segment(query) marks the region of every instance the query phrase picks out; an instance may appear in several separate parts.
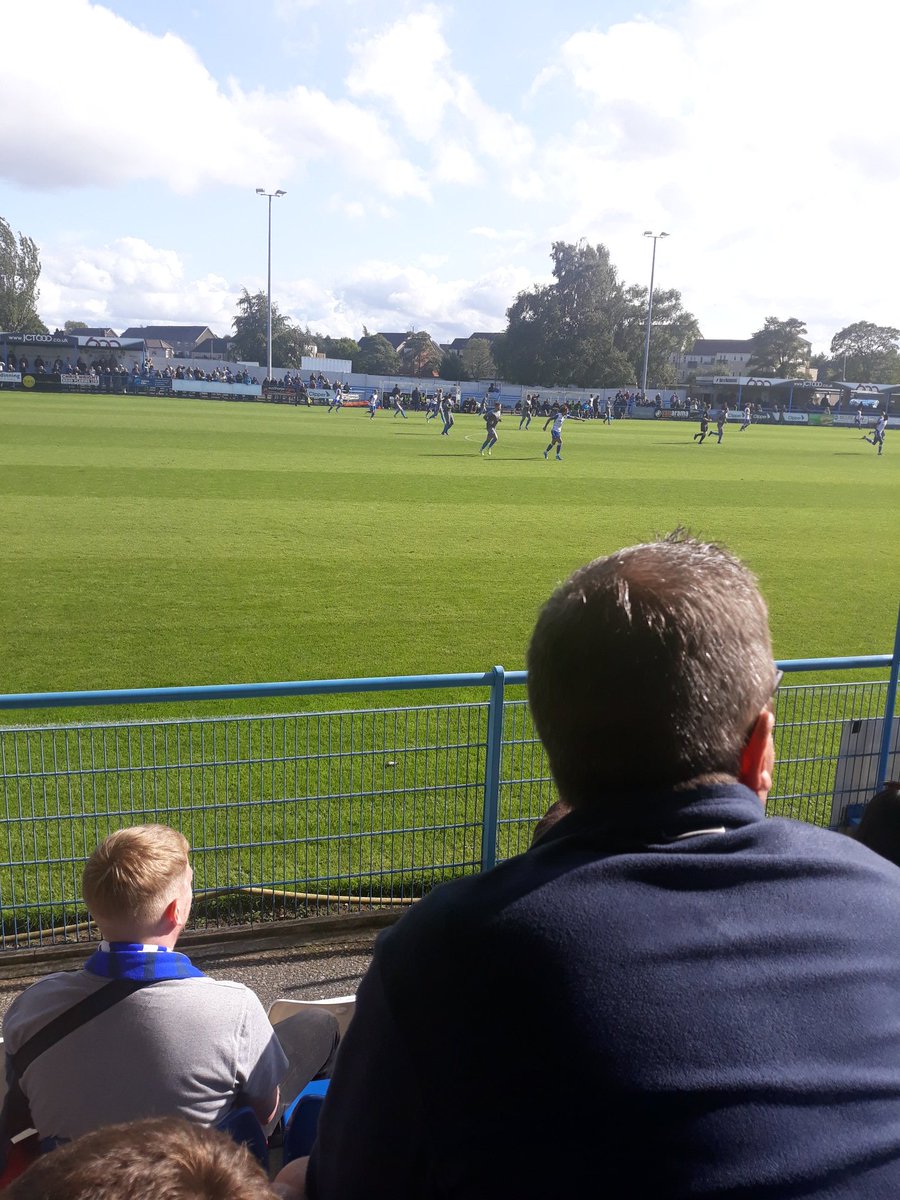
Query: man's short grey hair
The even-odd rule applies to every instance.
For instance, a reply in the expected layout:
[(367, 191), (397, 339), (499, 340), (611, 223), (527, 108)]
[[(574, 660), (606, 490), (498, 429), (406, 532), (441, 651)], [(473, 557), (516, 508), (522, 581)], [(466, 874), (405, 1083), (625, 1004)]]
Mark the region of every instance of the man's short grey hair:
[(575, 807), (591, 806), (610, 793), (682, 786), (693, 781), (738, 776), (742, 750), (756, 718), (772, 695), (775, 679), (766, 606), (751, 571), (722, 546), (699, 541), (678, 530), (660, 541), (621, 550), (577, 570), (549, 599), (539, 617), (528, 651), (528, 692), (532, 713), (561, 795)]

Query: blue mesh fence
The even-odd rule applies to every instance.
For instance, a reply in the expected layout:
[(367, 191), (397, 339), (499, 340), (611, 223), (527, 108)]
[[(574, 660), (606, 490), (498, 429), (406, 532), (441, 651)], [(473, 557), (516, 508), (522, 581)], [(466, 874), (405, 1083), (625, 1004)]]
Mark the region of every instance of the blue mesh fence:
[[(92, 935), (80, 898), (80, 874), (86, 854), (109, 832), (129, 824), (158, 821), (178, 827), (192, 843), (195, 874), (194, 926), (213, 928), (407, 904), (443, 880), (480, 869), (528, 848), (535, 823), (555, 798), (545, 754), (533, 728), (522, 686), (525, 676), (496, 669), (488, 674), (221, 689), (169, 689), (179, 696), (308, 694), (438, 688), (476, 691), (472, 699), (409, 706), (282, 714), (19, 726), (0, 728), (0, 948), (81, 940)], [(768, 812), (836, 826), (858, 815), (855, 806), (871, 795), (885, 747), (887, 776), (900, 774), (896, 720), (891, 720), (892, 744), (883, 735), (895, 681), (801, 683), (788, 676), (776, 699), (778, 766)], [(859, 669), (892, 664), (890, 656), (840, 662)], [(24, 698), (2, 697), (0, 706), (11, 710)], [(158, 701), (160, 692), (126, 694)], [(813, 665), (833, 672), (835, 659)], [(799, 672), (814, 664), (782, 664)], [(57, 708), (59, 696), (40, 699)]]

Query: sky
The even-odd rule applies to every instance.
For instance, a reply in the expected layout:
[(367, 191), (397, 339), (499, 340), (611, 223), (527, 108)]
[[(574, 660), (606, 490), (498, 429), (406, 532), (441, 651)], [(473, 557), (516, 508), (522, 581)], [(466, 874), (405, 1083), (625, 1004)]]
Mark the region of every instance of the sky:
[(805, 320), (815, 350), (826, 350), (835, 331), (859, 319), (899, 326), (893, 221), (900, 208), (900, 139), (897, 135), (896, 50), (900, 11), (881, 0), (665, 0), (638, 7), (630, 0), (465, 0), (253, 0), (2, 0), (5, 54), (0, 79), (4, 133), (0, 169), (0, 216), (38, 242), (43, 263), (38, 310), (51, 329), (71, 318), (121, 331), (132, 324), (191, 323), (229, 333), (238, 295), (266, 288), (268, 202), (255, 188), (287, 193), (272, 202), (272, 294), (280, 310), (302, 325), (331, 336), (426, 328), (438, 341), (504, 327), (506, 309), (520, 290), (549, 280), (552, 241), (604, 242), (625, 283), (649, 283), (652, 244), (643, 231), (669, 233), (656, 252), (656, 287), (677, 287), (705, 337), (748, 338), (770, 316)]

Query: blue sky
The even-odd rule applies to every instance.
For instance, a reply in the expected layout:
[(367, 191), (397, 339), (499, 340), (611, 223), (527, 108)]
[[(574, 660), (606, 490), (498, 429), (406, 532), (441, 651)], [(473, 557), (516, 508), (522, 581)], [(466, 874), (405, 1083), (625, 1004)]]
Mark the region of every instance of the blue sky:
[(892, 228), (900, 197), (900, 153), (895, 131), (894, 57), (900, 18), (881, 0), (857, 0), (852, 10), (827, 0), (676, 0), (640, 8), (625, 2), (492, 0), (421, 3), (393, 0), (208, 0), (186, 1), (5, 0), (5, 43), (30, 51), (4, 56), (0, 101), (7, 118), (0, 168), (0, 216), (36, 239), (43, 253), (40, 311), (50, 326), (71, 318), (114, 327), (153, 322), (207, 323), (226, 333), (240, 289), (265, 287), (267, 207), (254, 188), (287, 190), (273, 205), (273, 297), (285, 313), (323, 333), (359, 335), (362, 329), (426, 328), (442, 341), (478, 329), (499, 329), (517, 290), (548, 278), (550, 244), (556, 238), (606, 242), (625, 281), (647, 283), (651, 251), (642, 230), (668, 230), (657, 259), (657, 285), (679, 287), (707, 337), (747, 337), (770, 315), (805, 319), (818, 349), (852, 320), (898, 324)]

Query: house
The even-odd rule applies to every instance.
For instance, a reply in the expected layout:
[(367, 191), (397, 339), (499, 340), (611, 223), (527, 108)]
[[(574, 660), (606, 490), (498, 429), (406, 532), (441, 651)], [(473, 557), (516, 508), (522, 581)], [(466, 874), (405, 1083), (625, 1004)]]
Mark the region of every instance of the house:
[(711, 374), (740, 376), (746, 374), (745, 368), (752, 355), (752, 339), (696, 339), (691, 350), (683, 354), (673, 354), (670, 360), (676, 368), (678, 383), (685, 382), (689, 376), (700, 374)]
[(409, 335), (409, 331), (400, 333), (394, 332), (379, 332), (378, 335), (386, 339), (395, 351), (399, 352), (402, 345)]
[(448, 352), (461, 356), (463, 352), (469, 343), (474, 340), (478, 340), (487, 342), (491, 349), (498, 338), (502, 336), (502, 332), (475, 332), (468, 336), (455, 338), (446, 348)]
[[(678, 383), (684, 383), (697, 376), (729, 376), (737, 378), (748, 374), (748, 365), (753, 355), (753, 339), (696, 339), (691, 350), (683, 354), (672, 354), (669, 361), (676, 367)], [(808, 367), (803, 373), (804, 377), (815, 378), (814, 373)], [(810, 343), (804, 340), (807, 360), (811, 349)]]
[(208, 326), (169, 325), (152, 325), (150, 326), (131, 327), (123, 332), (122, 338), (154, 339), (167, 342), (171, 346), (175, 357), (192, 357), (199, 352), (202, 356), (206, 356), (205, 344), (216, 337)]
[(71, 330), (71, 332), (80, 337), (92, 337), (106, 339), (117, 338), (118, 336), (115, 331), (107, 327), (85, 327)]
[(228, 359), (233, 343), (233, 339), (229, 337), (222, 338), (214, 337), (202, 343), (199, 348), (195, 349), (193, 358), (206, 358), (224, 361)]

